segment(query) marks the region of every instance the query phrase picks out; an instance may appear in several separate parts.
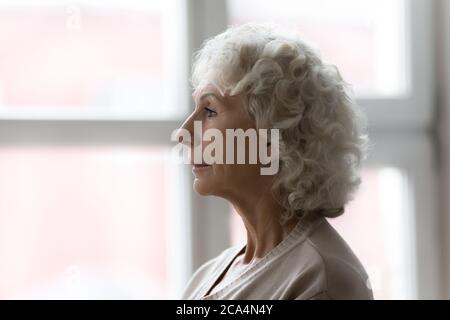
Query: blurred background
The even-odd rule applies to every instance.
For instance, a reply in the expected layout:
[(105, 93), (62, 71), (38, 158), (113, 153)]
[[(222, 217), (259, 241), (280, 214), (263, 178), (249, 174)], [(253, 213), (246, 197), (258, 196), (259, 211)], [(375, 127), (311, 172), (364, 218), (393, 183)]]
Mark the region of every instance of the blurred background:
[(189, 167), (172, 162), (170, 133), (180, 125), (193, 106), (188, 80), (192, 55), (206, 39), (230, 27), (252, 21), (273, 22), (292, 28), (321, 53), (323, 59), (338, 66), (368, 116), (373, 147), (363, 169), (363, 183), (344, 215), (331, 221), (354, 250), (368, 271), (376, 299), (450, 299), (450, 0), (163, 0), (60, 1), (56, 0), (0, 0), (0, 299), (116, 299), (154, 299), (179, 298), (190, 276), (203, 263), (228, 247), (245, 241), (245, 232), (239, 218), (225, 201), (215, 198), (201, 198), (192, 191), (192, 175)]

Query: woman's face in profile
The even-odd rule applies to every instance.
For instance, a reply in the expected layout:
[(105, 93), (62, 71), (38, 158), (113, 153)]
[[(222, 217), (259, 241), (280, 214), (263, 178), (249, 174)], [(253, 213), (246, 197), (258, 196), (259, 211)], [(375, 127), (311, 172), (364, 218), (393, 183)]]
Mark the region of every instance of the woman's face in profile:
[[(255, 129), (255, 124), (248, 114), (245, 109), (245, 100), (243, 95), (227, 96), (221, 96), (220, 91), (211, 85), (207, 85), (194, 91), (193, 97), (195, 104), (195, 109), (182, 125), (182, 128), (188, 130), (191, 136), (191, 163), (194, 158), (194, 144), (197, 143), (196, 148), (200, 142), (202, 151), (213, 141), (206, 141), (199, 137), (198, 142), (194, 142), (194, 134), (200, 136), (197, 131), (194, 132), (194, 121), (200, 121), (203, 135), (209, 129), (216, 129), (222, 133), (223, 159), (222, 163), (214, 163), (210, 165), (206, 164), (205, 160), (202, 152), (202, 157), (201, 164), (194, 164), (192, 170), (195, 178), (194, 183), (194, 188), (199, 194), (206, 195), (214, 195), (229, 198), (244, 190), (251, 187), (260, 175), (259, 165), (255, 164), (248, 164), (247, 155), (245, 164), (237, 164), (236, 159), (237, 152), (235, 142), (234, 155), (234, 160), (232, 164), (226, 161), (226, 129), (243, 129), (244, 131), (251, 128)], [(246, 143), (244, 148), (248, 148), (248, 143)], [(196, 124), (198, 130), (199, 123)]]

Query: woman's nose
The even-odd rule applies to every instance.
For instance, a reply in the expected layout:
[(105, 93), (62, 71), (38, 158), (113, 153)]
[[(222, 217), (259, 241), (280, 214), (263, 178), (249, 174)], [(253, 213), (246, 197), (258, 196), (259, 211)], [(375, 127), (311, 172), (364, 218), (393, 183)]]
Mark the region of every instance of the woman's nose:
[(194, 116), (193, 114), (188, 117), (177, 131), (176, 134), (176, 138), (178, 142), (186, 145), (190, 146), (193, 144), (194, 134), (193, 130), (194, 128), (193, 124), (194, 122)]

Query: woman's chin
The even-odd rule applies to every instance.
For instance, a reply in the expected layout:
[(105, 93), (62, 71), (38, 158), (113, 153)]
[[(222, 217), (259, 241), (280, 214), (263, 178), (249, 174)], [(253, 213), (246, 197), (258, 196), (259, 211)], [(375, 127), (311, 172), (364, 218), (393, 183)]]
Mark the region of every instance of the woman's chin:
[(194, 180), (193, 187), (194, 189), (198, 194), (203, 195), (211, 195), (212, 193), (212, 189), (213, 189), (211, 185), (205, 181), (202, 181), (202, 179), (197, 178)]

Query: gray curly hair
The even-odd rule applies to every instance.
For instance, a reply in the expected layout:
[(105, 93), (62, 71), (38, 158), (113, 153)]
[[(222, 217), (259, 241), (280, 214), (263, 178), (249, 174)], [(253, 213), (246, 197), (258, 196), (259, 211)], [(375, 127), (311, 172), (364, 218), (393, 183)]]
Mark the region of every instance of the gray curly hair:
[(248, 113), (255, 122), (256, 128), (278, 128), (280, 133), (280, 169), (274, 178), (271, 192), (284, 209), (280, 221), (284, 223), (294, 217), (301, 218), (314, 216), (337, 217), (343, 213), (345, 204), (351, 199), (361, 181), (359, 174), (360, 162), (364, 158), (368, 140), (366, 132), (366, 119), (349, 94), (349, 85), (343, 79), (334, 65), (324, 63), (316, 52), (296, 35), (273, 24), (258, 24), (250, 23), (228, 29), (224, 32), (205, 41), (201, 49), (194, 54), (191, 83), (195, 89), (205, 83), (213, 83), (223, 93), (233, 95), (242, 93), (246, 97)]

